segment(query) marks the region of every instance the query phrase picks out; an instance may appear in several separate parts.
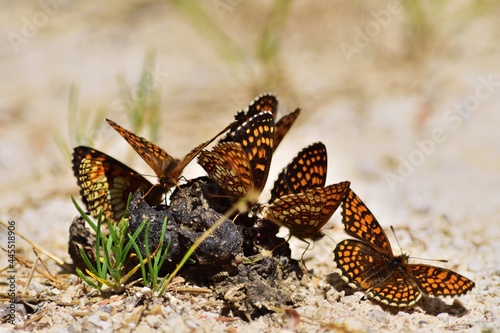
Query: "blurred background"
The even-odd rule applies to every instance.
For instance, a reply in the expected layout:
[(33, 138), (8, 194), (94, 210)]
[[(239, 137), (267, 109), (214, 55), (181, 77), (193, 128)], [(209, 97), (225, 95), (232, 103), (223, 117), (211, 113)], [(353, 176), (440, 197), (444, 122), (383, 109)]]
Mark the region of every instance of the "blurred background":
[[(0, 33), (3, 37), (0, 52), (0, 219), (15, 219), (22, 231), (41, 243), (53, 243), (54, 251), (66, 257), (67, 230), (76, 211), (68, 197), (79, 194), (70, 164), (71, 149), (78, 144), (92, 145), (148, 176), (154, 173), (103, 119), (107, 117), (154, 142), (178, 158), (228, 125), (236, 111), (245, 108), (256, 95), (270, 91), (280, 97), (280, 115), (300, 107), (303, 111), (275, 154), (268, 188), (278, 173), (302, 147), (319, 140), (327, 144), (329, 160), (328, 183), (348, 180), (385, 228), (394, 225), (403, 248), (413, 250), (423, 257), (449, 259), (467, 253), (481, 259), (481, 266), (469, 261), (454, 263), (475, 271), (498, 267), (498, 259), (491, 255), (492, 248), (499, 254), (500, 220), (500, 159), (498, 127), (500, 123), (499, 3), (493, 0), (473, 1), (262, 1), (214, 0), (199, 2), (169, 1), (110, 1), (44, 0), (36, 1), (2, 1)], [(185, 170), (187, 179), (204, 173), (194, 162)], [(339, 213), (332, 220), (334, 240), (341, 238)], [(315, 261), (331, 270), (331, 255), (316, 256)], [(327, 253), (335, 246), (326, 241)]]

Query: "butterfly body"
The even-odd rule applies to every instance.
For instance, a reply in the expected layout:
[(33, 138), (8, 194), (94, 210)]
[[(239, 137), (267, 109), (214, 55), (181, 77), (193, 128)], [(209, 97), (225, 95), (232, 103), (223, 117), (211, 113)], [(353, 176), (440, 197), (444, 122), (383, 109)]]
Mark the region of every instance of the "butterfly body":
[(424, 264), (412, 264), (408, 263), (409, 255), (403, 254), (395, 257), (387, 236), (373, 215), (355, 193), (351, 189), (344, 203), (343, 222), (346, 233), (356, 238), (344, 240), (338, 243), (334, 251), (335, 257), (334, 261), (338, 271), (350, 287), (365, 290), (368, 298), (373, 299), (389, 306), (402, 307), (412, 306), (421, 299), (424, 294), (434, 296), (451, 296), (465, 294), (475, 286), (474, 282), (451, 270)]

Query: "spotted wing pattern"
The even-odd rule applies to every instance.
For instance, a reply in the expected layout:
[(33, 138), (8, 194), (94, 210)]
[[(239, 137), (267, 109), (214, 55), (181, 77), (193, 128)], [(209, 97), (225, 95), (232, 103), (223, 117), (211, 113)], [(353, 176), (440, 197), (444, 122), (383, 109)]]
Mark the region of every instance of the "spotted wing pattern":
[(325, 225), (344, 199), (350, 186), (350, 182), (346, 181), (340, 183), (331, 185), (324, 187), (318, 187), (306, 190), (302, 192), (289, 194), (278, 198), (270, 204), (264, 206), (263, 213), (264, 218), (269, 220), (281, 226), (287, 227), (290, 231), (290, 233), (300, 239), (311, 239), (316, 240), (322, 236), (321, 229)]
[(220, 143), (210, 152), (203, 151), (198, 159), (198, 163), (205, 169), (210, 177), (222, 188), (233, 197), (240, 198), (246, 197), (250, 191), (254, 192), (257, 197), (264, 187), (267, 179), (273, 151), (274, 121), (272, 114), (269, 112), (262, 112), (253, 116), (234, 131), (232, 139), (234, 141)]
[(276, 96), (270, 93), (264, 93), (255, 98), (249, 105), (245, 110), (240, 111), (236, 113), (235, 118), (235, 122), (229, 130), (225, 137), (220, 140), (219, 143), (226, 142), (232, 142), (236, 131), (245, 123), (249, 121), (253, 117), (263, 112), (271, 112), (273, 118), (274, 120), (277, 114), (278, 104), (278, 100)]
[(300, 113), (300, 109), (298, 108), (292, 112), (284, 116), (277, 121), (275, 125), (276, 129), (274, 139), (274, 150), (277, 150), (276, 149), (281, 142), (283, 138), (287, 133), (297, 118)]
[(351, 287), (365, 290), (368, 298), (373, 299), (387, 305), (397, 307), (407, 307), (417, 303), (424, 293), (433, 296), (453, 296), (465, 294), (475, 286), (474, 282), (453, 271), (429, 265), (408, 263), (408, 255), (395, 256), (385, 233), (373, 215), (366, 206), (351, 189), (344, 203), (343, 216), (343, 221), (346, 233), (356, 238), (344, 240), (338, 243), (334, 251), (335, 257), (334, 261), (339, 272)]
[(349, 235), (367, 242), (384, 254), (388, 256), (392, 255), (392, 250), (387, 236), (374, 216), (368, 208), (352, 190), (350, 190), (344, 203), (344, 206), (342, 212), (342, 216), (345, 232)]
[(251, 169), (247, 156), (239, 143), (228, 142), (226, 143), (221, 143), (214, 147), (212, 151), (203, 150), (198, 157), (198, 162), (206, 171), (209, 177), (212, 179), (230, 195), (237, 198), (244, 198), (253, 186), (253, 181)]
[(72, 161), (73, 171), (80, 189), (81, 197), (91, 216), (98, 217), (101, 210), (104, 218), (109, 218), (113, 221), (118, 221), (124, 214), (129, 194), (141, 190), (145, 195), (145, 200), (151, 205), (161, 205), (163, 192), (161, 187), (155, 186), (142, 176), (135, 171), (111, 157), (101, 152), (91, 148), (83, 146), (79, 146), (74, 148)]
[(274, 131), (274, 119), (270, 112), (262, 112), (252, 117), (235, 131), (233, 138), (233, 142), (239, 143), (246, 154), (252, 171), (253, 187), (254, 191), (260, 194), (266, 183), (272, 158), (274, 143), (273, 145)]
[(302, 149), (296, 156), (282, 171), (277, 178), (271, 191), (271, 196), (269, 203), (273, 202), (278, 198), (288, 194), (296, 193), (300, 193), (313, 188), (320, 187), (324, 187), (326, 182), (327, 164), (327, 153), (325, 145), (321, 142), (317, 142)]
[(275, 150), (281, 141), (295, 121), (300, 113), (300, 108), (284, 116), (277, 121), (276, 120), (278, 109), (278, 99), (274, 94), (268, 93), (264, 93), (255, 98), (246, 109), (238, 112), (235, 116), (236, 122), (229, 130), (227, 135), (218, 143), (234, 141), (234, 136), (239, 127), (257, 114), (265, 112), (271, 112), (272, 115), (275, 122), (274, 141), (273, 151)]
[(167, 190), (176, 185), (184, 169), (200, 152), (203, 149), (216, 139), (220, 135), (230, 128), (234, 124), (231, 124), (211, 139), (197, 146), (181, 160), (175, 158), (169, 155), (166, 151), (142, 137), (140, 137), (130, 131), (125, 129), (111, 120), (107, 119), (105, 120), (122, 136), (153, 170), (159, 179), (159, 183)]

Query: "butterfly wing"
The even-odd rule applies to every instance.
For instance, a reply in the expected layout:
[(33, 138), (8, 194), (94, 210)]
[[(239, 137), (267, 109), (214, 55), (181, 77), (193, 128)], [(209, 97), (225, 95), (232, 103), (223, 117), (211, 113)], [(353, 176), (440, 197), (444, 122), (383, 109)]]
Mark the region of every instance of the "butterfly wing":
[(346, 233), (363, 241), (367, 242), (388, 256), (392, 256), (393, 253), (387, 236), (374, 216), (368, 208), (352, 190), (350, 190), (347, 195), (344, 202), (342, 214), (342, 218)]
[(317, 142), (302, 149), (296, 156), (281, 172), (275, 182), (271, 192), (271, 197), (269, 201), (271, 203), (276, 199), (287, 194), (305, 192), (306, 190), (318, 187), (324, 187), (326, 182), (327, 162), (327, 154), (325, 145), (321, 142)]
[(209, 140), (197, 146), (180, 161), (174, 165), (173, 169), (169, 169), (167, 173), (169, 176), (170, 183), (166, 186), (171, 187), (177, 184), (176, 182), (181, 175), (185, 167), (205, 148), (210, 144), (217, 138), (233, 126), (234, 122), (233, 122), (227, 126), (221, 131)]
[[(238, 112), (235, 116), (235, 123), (229, 130), (227, 135), (218, 143), (234, 141), (234, 136), (237, 129), (251, 118), (256, 115), (263, 112), (271, 112), (275, 121), (277, 117), (278, 105), (278, 99), (274, 94), (268, 93), (264, 93), (255, 98), (246, 109)], [(275, 150), (295, 121), (300, 113), (300, 109), (297, 109), (279, 119), (275, 124), (274, 146), (272, 150)]]
[(214, 181), (231, 196), (237, 198), (241, 198), (245, 197), (251, 188), (253, 183), (251, 169), (247, 156), (239, 143), (230, 142), (218, 144), (212, 151), (202, 151), (198, 158), (198, 162), (206, 171), (210, 178)]
[(104, 217), (116, 221), (118, 221), (124, 214), (129, 194), (140, 190), (147, 193), (145, 199), (150, 205), (159, 205), (162, 201), (163, 190), (159, 186), (154, 186), (150, 182), (135, 171), (111, 157), (101, 152), (91, 148), (83, 146), (79, 146), (74, 148), (72, 161), (74, 174), (80, 187), (80, 193), (83, 201), (89, 211), (90, 215), (97, 218), (101, 210)]
[(321, 187), (310, 189), (304, 192), (291, 194), (280, 197), (270, 204), (264, 210), (264, 217), (274, 222), (279, 225), (284, 226), (290, 229), (291, 234), (301, 239), (316, 239), (321, 235), (320, 231), (340, 205), (349, 188), (350, 182), (343, 182), (338, 184), (334, 184), (323, 188)]
[(401, 267), (398, 269), (392, 271), (393, 267), (389, 267), (385, 270), (391, 270), (391, 272), (384, 272), (384, 274), (390, 274), (382, 282), (367, 290), (366, 294), (368, 299), (373, 299), (389, 306), (402, 307), (408, 307), (413, 305), (420, 300), (422, 296), (422, 292), (418, 284), (407, 271), (405, 267)]
[(388, 305), (402, 307), (411, 306), (421, 298), (422, 294), (417, 283), (406, 269), (406, 257), (402, 256), (399, 257), (387, 256), (368, 244), (354, 239), (350, 239), (339, 242), (334, 250), (335, 259), (334, 262), (338, 271), (350, 287), (365, 290), (368, 298), (373, 299)]
[(271, 112), (266, 111), (257, 114), (241, 125), (235, 132), (233, 137), (233, 141), (240, 144), (247, 156), (252, 173), (253, 189), (256, 194), (260, 194), (265, 186), (267, 179), (272, 158), (273, 148), (274, 128), (274, 119)]
[(164, 178), (170, 178), (169, 171), (174, 169), (175, 167), (180, 161), (167, 154), (163, 149), (158, 146), (122, 127), (109, 119), (105, 120), (124, 138), (141, 157), (151, 168), (160, 179), (160, 183), (165, 182)]
[(276, 149), (295, 121), (300, 113), (300, 109), (298, 107), (296, 110), (284, 116), (277, 121), (275, 125), (276, 129), (274, 139), (274, 150), (277, 150)]
[(278, 101), (277, 97), (273, 94), (269, 93), (264, 93), (255, 98), (249, 105), (246, 109), (238, 112), (235, 116), (235, 122), (230, 128), (227, 135), (218, 142), (220, 143), (225, 142), (229, 142), (234, 141), (234, 136), (236, 131), (240, 127), (251, 118), (256, 115), (262, 112), (271, 112), (274, 118), (277, 114), (278, 105)]
[(321, 227), (326, 224), (333, 214), (341, 204), (344, 199), (349, 191), (350, 183), (349, 181), (345, 181), (340, 183), (334, 184), (324, 187), (320, 187), (313, 190), (316, 195), (320, 195), (323, 203), (321, 211), (321, 218), (320, 218), (323, 223)]
[(429, 265), (413, 264), (408, 264), (407, 267), (408, 271), (412, 274), (422, 290), (428, 294), (434, 296), (452, 296), (464, 294), (474, 288), (475, 283), (467, 278), (451, 270)]
[(389, 260), (389, 258), (370, 246), (370, 245), (360, 241), (352, 239), (348, 239), (342, 241), (337, 244), (334, 250), (336, 268), (340, 273), (343, 279), (347, 282), (350, 287), (366, 290), (381, 282), (386, 276), (380, 276), (379, 272), (384, 270), (384, 267)]
[(316, 195), (311, 192), (306, 193), (301, 193), (285, 195), (277, 199), (269, 205), (264, 206), (263, 213), (264, 218), (277, 224), (288, 228), (291, 234), (301, 239), (314, 238), (319, 231), (321, 222), (322, 199), (320, 195)]

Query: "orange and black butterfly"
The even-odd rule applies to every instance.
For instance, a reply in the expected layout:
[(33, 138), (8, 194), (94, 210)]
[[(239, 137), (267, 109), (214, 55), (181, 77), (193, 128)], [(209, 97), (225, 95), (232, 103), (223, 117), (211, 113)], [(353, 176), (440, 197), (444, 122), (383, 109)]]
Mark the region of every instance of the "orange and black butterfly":
[(345, 197), (350, 185), (348, 181), (326, 186), (327, 158), (326, 148), (323, 143), (317, 142), (301, 150), (297, 155), (283, 170), (279, 175), (271, 191), (271, 198), (267, 205), (262, 205), (256, 210), (262, 210), (264, 218), (280, 226), (288, 227), (291, 235), (303, 240), (309, 239), (316, 240), (323, 236), (321, 230), (337, 209)]
[(154, 185), (135, 171), (127, 166), (106, 154), (86, 146), (79, 146), (74, 149), (72, 162), (74, 175), (80, 188), (80, 192), (82, 199), (88, 210), (90, 215), (97, 218), (101, 211), (104, 218), (108, 218), (113, 221), (118, 221), (124, 215), (129, 194), (134, 193), (139, 190), (146, 194), (144, 198), (150, 205), (157, 205), (161, 204), (164, 191), (160, 186)]
[(338, 271), (350, 287), (365, 290), (368, 299), (373, 299), (387, 305), (397, 307), (408, 307), (419, 301), (423, 294), (434, 296), (455, 296), (462, 295), (474, 288), (475, 283), (467, 278), (451, 270), (424, 264), (408, 264), (409, 255), (403, 254), (399, 256), (394, 255), (387, 236), (374, 216), (356, 194), (351, 190), (345, 200), (342, 213), (345, 232), (356, 239), (347, 239), (338, 243), (334, 251), (334, 262)]
[[(250, 201), (255, 202), (258, 196), (262, 191), (266, 183), (273, 152), (274, 128), (274, 118), (271, 112), (266, 111), (255, 114), (231, 133), (231, 141), (219, 143), (210, 151), (202, 151), (198, 158), (198, 162), (206, 171), (209, 177), (214, 181), (232, 198), (238, 199), (247, 197)], [(250, 193), (252, 198), (249, 198)]]
[(211, 139), (197, 146), (181, 160), (180, 160), (169, 155), (166, 151), (142, 137), (136, 135), (130, 131), (125, 129), (109, 119), (105, 119), (132, 147), (153, 170), (159, 179), (159, 183), (166, 190), (178, 185), (178, 181), (184, 169), (202, 150), (233, 125), (233, 123), (229, 125), (215, 136)]
[(276, 96), (270, 93), (264, 93), (255, 98), (246, 109), (238, 112), (235, 116), (235, 123), (229, 130), (227, 135), (219, 141), (219, 143), (226, 142), (230, 142), (234, 141), (234, 136), (238, 128), (245, 123), (251, 118), (256, 115), (263, 112), (271, 112), (275, 122), (275, 127), (273, 143), (273, 151), (277, 148), (281, 141), (293, 124), (300, 113), (300, 109), (297, 109), (277, 120), (276, 119), (278, 111), (278, 100)]

